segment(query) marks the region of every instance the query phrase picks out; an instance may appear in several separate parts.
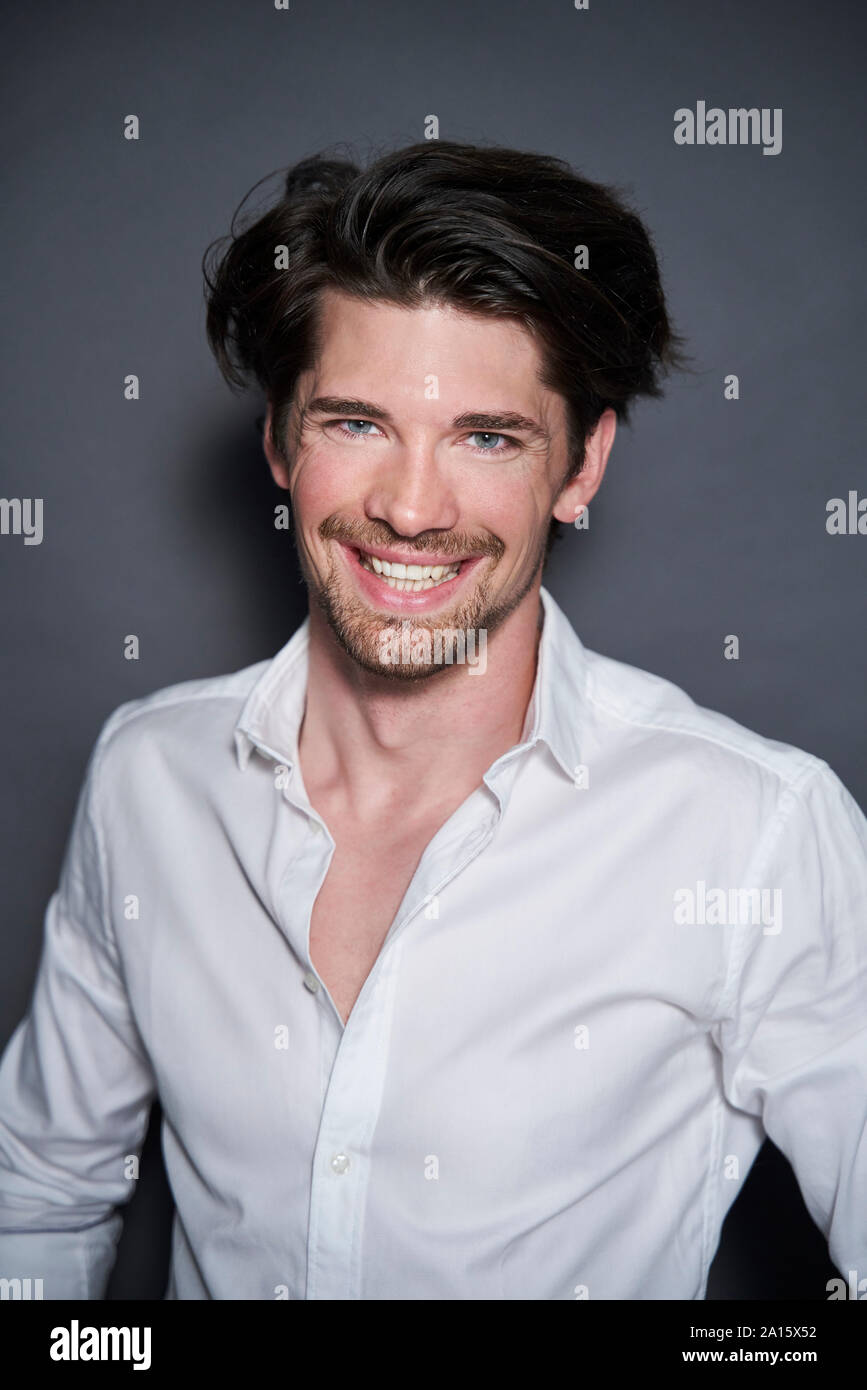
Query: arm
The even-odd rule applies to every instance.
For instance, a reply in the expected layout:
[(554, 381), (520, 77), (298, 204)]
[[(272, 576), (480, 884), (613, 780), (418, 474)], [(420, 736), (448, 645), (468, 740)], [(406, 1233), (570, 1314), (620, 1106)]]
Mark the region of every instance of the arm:
[(740, 926), (734, 940), (727, 1015), (719, 1031), (725, 1095), (734, 1106), (762, 1118), (766, 1132), (791, 1162), (808, 1210), (828, 1241), (831, 1258), (844, 1277), (851, 1268), (867, 1279), (867, 821), (849, 792), (827, 765), (822, 763), (782, 796), (756, 868), (761, 886), (781, 889), (782, 923), (777, 934), (765, 933), (761, 925)]
[(140, 1152), (156, 1087), (132, 1016), (106, 907), (103, 851), (97, 818), (96, 787), (101, 749), (114, 721), (108, 721), (93, 751), (80, 795), (58, 885), (45, 913), (43, 947), (29, 1014), (18, 1024), (0, 1063), (0, 1279), (43, 1279), (43, 1298), (103, 1299), (123, 1221), (115, 1208), (129, 1200), (135, 1185), (125, 1175), (125, 1157)]

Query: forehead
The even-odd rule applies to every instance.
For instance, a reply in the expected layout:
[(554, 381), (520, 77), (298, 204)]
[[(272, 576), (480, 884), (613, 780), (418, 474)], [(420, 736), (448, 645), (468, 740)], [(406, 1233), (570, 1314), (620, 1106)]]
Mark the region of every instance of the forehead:
[[(382, 400), (386, 392), (429, 399), (447, 399), (450, 405), (460, 401), (469, 408), (503, 407), (555, 411), (560, 398), (538, 381), (543, 358), (534, 336), (521, 324), (509, 318), (476, 315), (442, 303), (410, 309), (381, 300), (365, 301), (331, 288), (323, 291), (319, 308), (319, 351), (315, 369), (316, 393), (354, 394), (365, 399)], [(436, 392), (430, 391), (432, 376), (436, 381)]]

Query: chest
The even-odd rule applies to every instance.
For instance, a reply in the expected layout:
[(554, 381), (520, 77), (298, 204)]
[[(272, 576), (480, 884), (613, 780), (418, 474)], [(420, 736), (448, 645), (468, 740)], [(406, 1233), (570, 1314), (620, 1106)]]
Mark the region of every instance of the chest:
[(311, 914), (309, 946), (311, 961), (327, 987), (344, 1024), (375, 961), (433, 831), (385, 839), (366, 828), (363, 837), (356, 830), (331, 828), (336, 845), (326, 877), (315, 899)]

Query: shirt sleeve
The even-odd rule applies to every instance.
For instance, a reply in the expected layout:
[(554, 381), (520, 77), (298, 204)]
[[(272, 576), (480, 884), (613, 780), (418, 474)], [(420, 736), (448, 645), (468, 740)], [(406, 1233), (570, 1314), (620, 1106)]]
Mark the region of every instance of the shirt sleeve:
[(867, 821), (851, 795), (826, 763), (820, 763), (798, 784), (784, 791), (756, 864), (757, 879), (745, 886), (765, 889), (767, 907), (775, 903), (780, 912), (763, 912), (763, 924), (740, 926), (733, 940), (728, 1010), (719, 1031), (725, 1096), (737, 1108), (761, 1117), (766, 1132), (791, 1163), (808, 1210), (827, 1239), (832, 1260), (842, 1274), (854, 1269), (867, 1278)]
[(29, 1011), (14, 1032), (0, 1062), (0, 1278), (42, 1280), (43, 1299), (103, 1299), (123, 1222), (116, 1208), (130, 1199), (156, 1085), (132, 1015), (107, 914), (102, 845), (97, 821), (96, 780), (109, 720), (91, 754), (56, 889), (46, 908), (42, 951)]

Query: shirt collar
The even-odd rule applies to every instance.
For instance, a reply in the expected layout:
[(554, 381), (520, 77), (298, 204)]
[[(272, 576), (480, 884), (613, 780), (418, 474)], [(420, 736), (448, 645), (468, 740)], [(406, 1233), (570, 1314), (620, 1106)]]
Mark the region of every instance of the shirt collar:
[[(567, 617), (543, 585), (540, 589), (544, 618), (538, 653), (536, 675), (522, 734), (521, 748), (543, 740), (567, 775), (574, 780), (577, 767), (581, 764), (580, 739), (587, 698), (588, 667), (587, 652)], [(289, 768), (298, 758), (298, 737), (305, 707), (308, 667), (309, 615), (282, 649), (275, 656), (251, 690), (236, 724), (234, 735), (239, 768), (244, 771), (254, 748)]]

